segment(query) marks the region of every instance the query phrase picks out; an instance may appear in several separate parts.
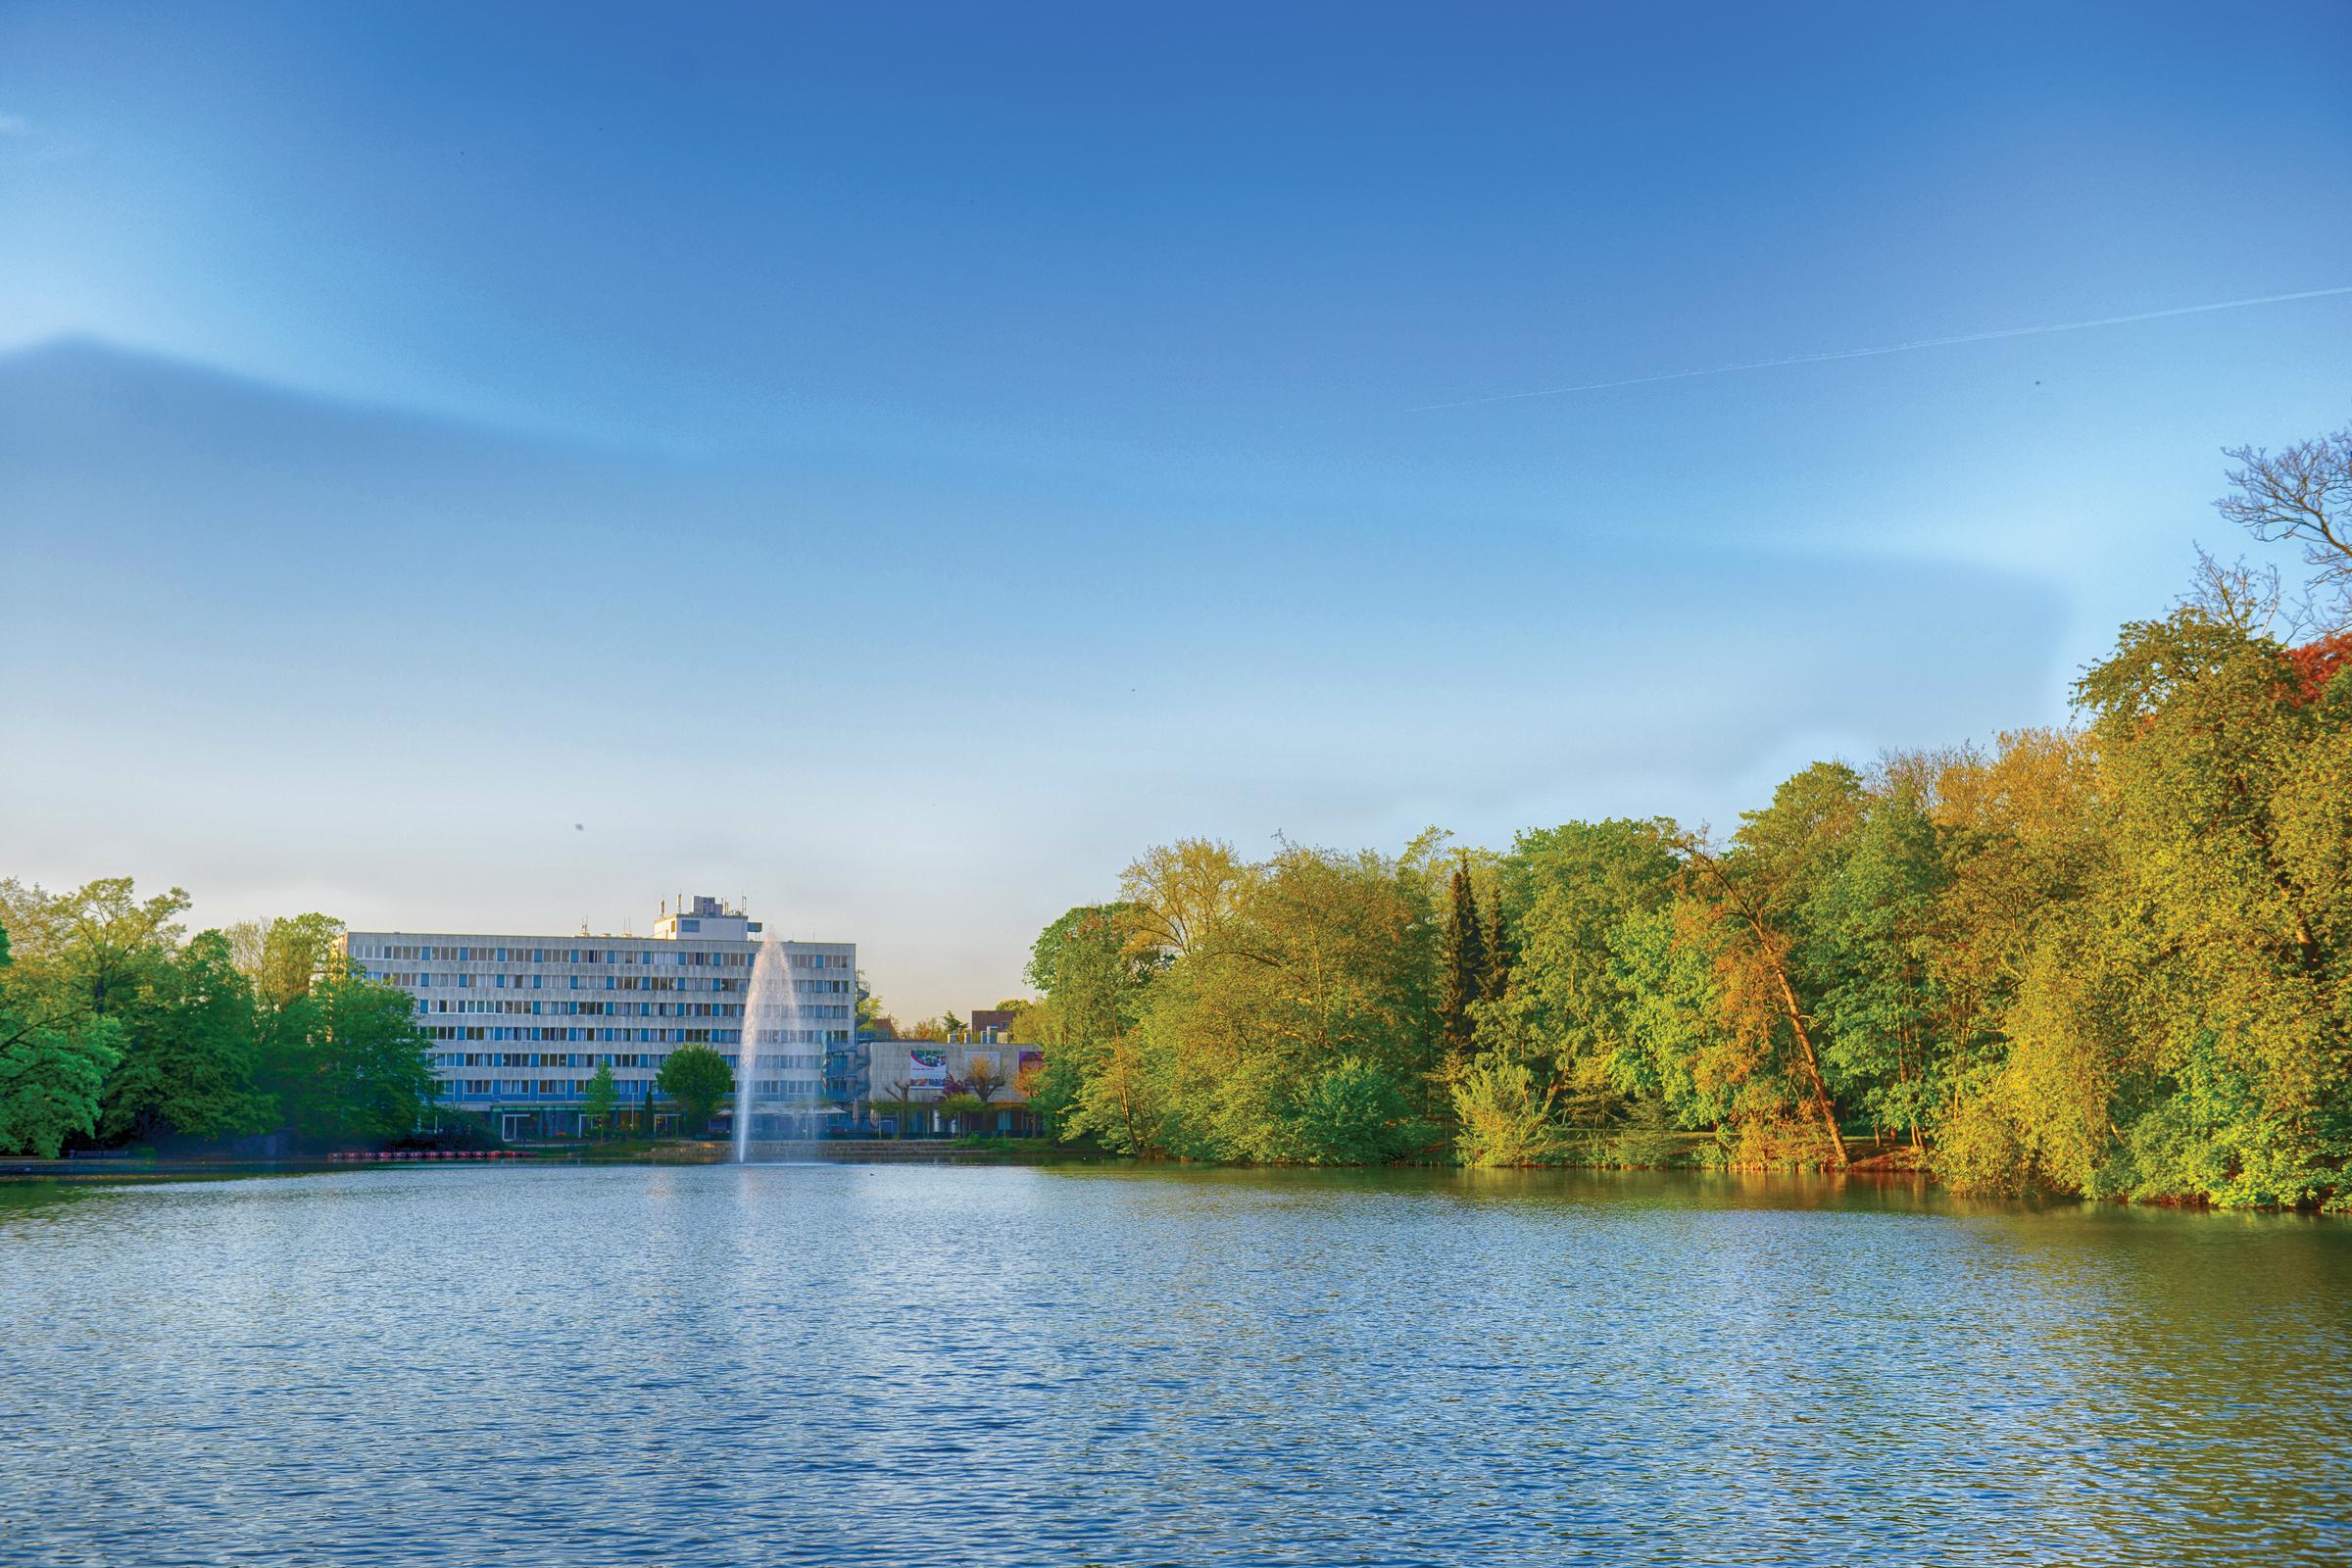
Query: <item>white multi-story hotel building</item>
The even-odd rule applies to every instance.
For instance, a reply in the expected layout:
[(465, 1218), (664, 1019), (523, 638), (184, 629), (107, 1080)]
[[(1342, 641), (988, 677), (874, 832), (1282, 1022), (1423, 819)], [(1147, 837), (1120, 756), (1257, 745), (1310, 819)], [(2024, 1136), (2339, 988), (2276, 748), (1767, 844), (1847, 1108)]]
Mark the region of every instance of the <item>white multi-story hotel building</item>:
[[(505, 1137), (575, 1133), (588, 1085), (600, 1065), (612, 1068), (622, 1111), (662, 1110), (653, 1083), (665, 1056), (683, 1045), (709, 1046), (738, 1070), (755, 958), (763, 947), (761, 925), (717, 900), (701, 896), (657, 919), (653, 936), (541, 936), (353, 931), (343, 939), (348, 957), (369, 977), (401, 987), (413, 996), (419, 1025), (434, 1044), (434, 1067), (447, 1103), (487, 1114)], [(798, 1012), (791, 1028), (763, 1027), (754, 1069), (755, 1100), (761, 1110), (807, 1109), (860, 1087), (848, 1078), (856, 1026), (857, 966), (854, 943), (780, 942)]]

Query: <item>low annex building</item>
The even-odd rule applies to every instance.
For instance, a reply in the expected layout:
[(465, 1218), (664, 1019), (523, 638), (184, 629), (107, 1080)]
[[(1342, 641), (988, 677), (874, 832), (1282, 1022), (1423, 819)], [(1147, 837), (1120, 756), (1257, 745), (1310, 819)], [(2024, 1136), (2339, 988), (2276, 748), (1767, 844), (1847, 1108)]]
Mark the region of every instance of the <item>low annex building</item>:
[[(878, 1129), (887, 1133), (937, 1133), (951, 1130), (1026, 1136), (1036, 1131), (1036, 1118), (1027, 1106), (1022, 1076), (1042, 1063), (1041, 1050), (1010, 1042), (1007, 1028), (989, 1027), (951, 1040), (874, 1039), (861, 1043), (870, 1089), (870, 1112)], [(942, 1102), (978, 1099), (980, 1107), (943, 1112)]]

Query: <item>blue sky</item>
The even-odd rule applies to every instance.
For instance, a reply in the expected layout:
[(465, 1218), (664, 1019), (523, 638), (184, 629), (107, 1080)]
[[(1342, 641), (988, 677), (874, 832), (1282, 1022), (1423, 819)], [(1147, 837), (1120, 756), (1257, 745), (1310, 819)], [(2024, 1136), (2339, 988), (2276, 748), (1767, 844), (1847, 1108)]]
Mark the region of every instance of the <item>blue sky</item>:
[(2352, 285), (2352, 13), (2339, 6), (1688, 8), (1074, 7), (114, 6), (0, 7), (0, 869), (59, 884), (121, 871), (191, 888), (208, 921), (318, 906), (370, 926), (617, 929), (677, 890), (741, 894), (793, 932), (856, 939), (884, 997), (910, 1013), (1008, 995), (1036, 927), (1108, 888), (1135, 848), (1181, 833), (1393, 847), (1430, 821), (1486, 844), (1568, 816), (1661, 811), (1725, 822), (1795, 766), (2063, 718), (2066, 683), (2125, 617), (2161, 609), (2217, 524), (2221, 445), (2287, 440), (2346, 421), (2352, 295), (1451, 409), (1457, 400)]

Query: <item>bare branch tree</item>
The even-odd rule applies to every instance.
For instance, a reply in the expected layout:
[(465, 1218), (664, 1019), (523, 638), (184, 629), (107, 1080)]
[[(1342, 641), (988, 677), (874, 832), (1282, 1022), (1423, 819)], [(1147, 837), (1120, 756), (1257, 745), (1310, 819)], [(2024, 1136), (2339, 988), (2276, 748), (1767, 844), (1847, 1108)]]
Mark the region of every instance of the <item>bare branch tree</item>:
[(2293, 444), (2275, 453), (2249, 445), (2225, 451), (2237, 466), (2226, 474), (2233, 491), (2215, 503), (2219, 513), (2265, 542), (2295, 542), (2313, 575), (2307, 586), (2318, 630), (2332, 631), (2352, 624), (2352, 425), (2335, 433)]
[(984, 1106), (1004, 1087), (1005, 1080), (993, 1061), (984, 1056), (973, 1056), (968, 1059), (964, 1083), (965, 1090), (978, 1099)]
[[(2199, 546), (2197, 550), (2198, 563), (2190, 589), (2179, 602), (2196, 610), (2220, 624), (2230, 626), (2256, 638), (2270, 635), (2279, 616), (2283, 594), (2277, 565), (2257, 566), (2242, 558), (2227, 564)], [(2299, 630), (2301, 615), (2290, 612), (2286, 625), (2290, 636)]]
[(883, 1101), (898, 1107), (897, 1131), (893, 1136), (904, 1137), (911, 1115), (914, 1099), (911, 1082), (903, 1079), (888, 1081)]

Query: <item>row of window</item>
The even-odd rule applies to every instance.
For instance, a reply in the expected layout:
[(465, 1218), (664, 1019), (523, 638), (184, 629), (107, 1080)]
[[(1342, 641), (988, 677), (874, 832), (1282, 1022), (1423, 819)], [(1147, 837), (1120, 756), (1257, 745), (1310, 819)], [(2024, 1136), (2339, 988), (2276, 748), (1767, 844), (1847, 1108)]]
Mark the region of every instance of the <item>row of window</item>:
[[(579, 990), (743, 993), (749, 988), (746, 981), (724, 978), (709, 980), (605, 976), (603, 987), (584, 985), (582, 976), (439, 974), (361, 969), (363, 976), (414, 991), (464, 989), (504, 990), (512, 978), (514, 990)], [(798, 995), (847, 995), (851, 990), (850, 982), (796, 981), (793, 988)], [(564, 980), (567, 984), (551, 986), (545, 983), (552, 978)]]
[[(601, 1028), (578, 1026), (479, 1026), (435, 1024), (419, 1026), (428, 1040), (470, 1042), (533, 1042), (682, 1045), (686, 1044), (740, 1045), (741, 1030), (697, 1028)], [(791, 1031), (762, 1031), (762, 1043), (784, 1044), (848, 1045), (848, 1030), (811, 1029)]]
[[(641, 1070), (658, 1068), (663, 1055), (633, 1053), (451, 1052), (436, 1054), (433, 1061), (437, 1070), (450, 1071), (471, 1068), (586, 1068), (600, 1066)], [(820, 1054), (761, 1054), (756, 1057), (755, 1070), (815, 1072), (822, 1068), (825, 1058)], [(730, 1067), (740, 1066), (740, 1056), (725, 1056)]]
[(736, 1018), (743, 1015), (743, 1005), (726, 1004), (568, 1002), (564, 1001), (524, 1003), (418, 998), (416, 1007), (418, 1014), (492, 1014), (533, 1016), (599, 1016)]
[[(451, 1099), (508, 1099), (530, 1098), (576, 1100), (586, 1098), (588, 1080), (534, 1080), (463, 1079), (449, 1081), (445, 1087), (451, 1091)], [(616, 1081), (614, 1087), (616, 1100), (625, 1102), (646, 1100), (653, 1086), (648, 1080)]]
[[(757, 954), (674, 949), (625, 951), (571, 948), (544, 949), (539, 948), (363, 943), (351, 956), (365, 960), (442, 962), (550, 963), (744, 968), (753, 967)], [(847, 970), (852, 967), (851, 955), (789, 953), (785, 955), (791, 968)]]
[[(418, 998), (416, 1010), (420, 1015), (476, 1015), (717, 1018), (734, 1019), (744, 1016), (744, 1005), (721, 1004), (641, 1004), (587, 1002), (520, 1003)], [(853, 1011), (848, 1005), (820, 1005), (798, 1008), (800, 1017), (823, 1020), (849, 1020)], [(780, 1038), (782, 1032), (761, 1031)]]
[(357, 958), (426, 962), (503, 962), (544, 964), (635, 964), (740, 968), (750, 966), (755, 955), (667, 948), (657, 951), (620, 951), (592, 949), (390, 944), (361, 944), (353, 956)]
[(662, 1056), (645, 1054), (491, 1052), (487, 1053), (442, 1053), (435, 1056), (435, 1067), (442, 1069), (492, 1067), (582, 1067), (654, 1068), (660, 1064)]
[(427, 1039), (447, 1041), (522, 1041), (666, 1044), (711, 1044), (713, 1035), (732, 1038), (736, 1031), (698, 1029), (601, 1029), (577, 1027), (552, 1027), (431, 1025), (421, 1028)]
[[(587, 1097), (589, 1079), (514, 1079), (469, 1078), (446, 1081), (446, 1099), (534, 1099), (577, 1102)], [(781, 1080), (756, 1082), (753, 1092), (760, 1097), (805, 1096), (810, 1086), (803, 1082)], [(652, 1082), (644, 1080), (621, 1080), (614, 1084), (616, 1102), (642, 1102), (651, 1098)]]
[[(507, 974), (432, 973), (372, 970), (362, 969), (363, 976), (413, 990), (439, 989), (507, 989), (525, 990), (579, 990), (743, 993), (751, 986), (747, 980), (725, 978), (708, 979), (607, 975), (601, 988), (594, 985), (595, 976), (553, 976), (525, 973)], [(803, 996), (847, 995), (854, 989), (849, 981), (793, 980), (793, 993)], [(563, 985), (548, 985), (551, 979), (563, 980)]]
[(553, 976), (532, 973), (497, 974), (401, 972), (363, 969), (363, 975), (412, 990), (440, 989), (506, 989), (526, 990), (624, 990), (741, 993), (747, 989), (747, 981), (727, 978), (708, 979), (605, 975), (602, 987), (594, 985), (595, 976)]

